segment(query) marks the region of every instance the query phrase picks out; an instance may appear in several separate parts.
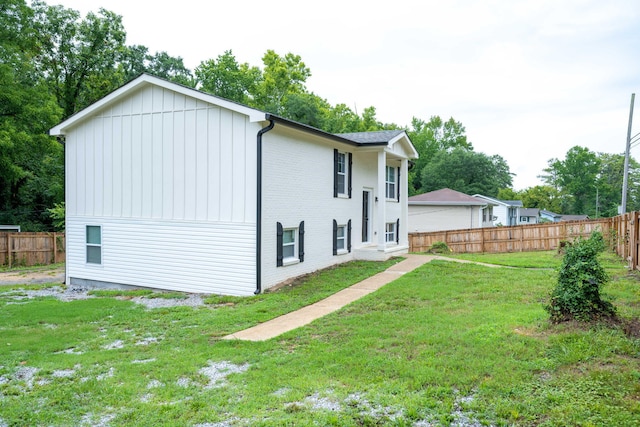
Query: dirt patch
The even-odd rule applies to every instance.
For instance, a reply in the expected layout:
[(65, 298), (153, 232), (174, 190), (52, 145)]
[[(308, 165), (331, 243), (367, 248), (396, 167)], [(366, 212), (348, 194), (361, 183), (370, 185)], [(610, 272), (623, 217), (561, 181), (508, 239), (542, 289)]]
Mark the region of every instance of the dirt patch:
[(51, 266), (38, 267), (0, 272), (0, 285), (38, 284), (47, 283), (64, 283), (65, 279), (65, 265), (53, 267)]

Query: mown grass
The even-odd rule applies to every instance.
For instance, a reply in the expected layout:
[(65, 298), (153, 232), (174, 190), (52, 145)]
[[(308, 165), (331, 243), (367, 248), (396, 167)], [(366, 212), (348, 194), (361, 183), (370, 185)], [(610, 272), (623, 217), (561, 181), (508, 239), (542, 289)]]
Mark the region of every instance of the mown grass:
[[(206, 307), (151, 309), (109, 296), (65, 303), (47, 297), (27, 302), (0, 297), (0, 425), (30, 425), (253, 426), (379, 426), (476, 425), (515, 426), (601, 425), (634, 426), (640, 422), (640, 340), (627, 337), (619, 328), (602, 325), (550, 324), (543, 306), (555, 283), (555, 265), (533, 268), (503, 269), (435, 260), (335, 313), (267, 342), (226, 341), (218, 338), (315, 301), (385, 266), (368, 263), (355, 263), (312, 275), (301, 284), (251, 298), (212, 297)], [(624, 317), (640, 316), (640, 282), (636, 273), (628, 273), (622, 263), (606, 262), (613, 280), (604, 290)], [(518, 264), (505, 255), (504, 265)]]

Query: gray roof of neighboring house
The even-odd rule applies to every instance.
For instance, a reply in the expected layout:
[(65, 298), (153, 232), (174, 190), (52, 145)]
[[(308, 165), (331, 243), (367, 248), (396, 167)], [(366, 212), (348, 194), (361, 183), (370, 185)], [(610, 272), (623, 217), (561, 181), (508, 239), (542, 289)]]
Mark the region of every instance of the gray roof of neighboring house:
[(410, 205), (451, 205), (474, 206), (483, 206), (487, 204), (484, 200), (453, 190), (446, 188), (409, 197), (408, 201)]
[(385, 130), (381, 131), (364, 132), (350, 133), (341, 133), (336, 135), (349, 140), (362, 144), (374, 144), (387, 143), (399, 135), (405, 132), (404, 130)]
[(539, 215), (539, 209), (535, 208), (523, 208), (518, 211), (519, 216), (536, 217)]
[(488, 201), (492, 204), (505, 205), (511, 207), (523, 207), (522, 201), (518, 200), (502, 200), (486, 196), (480, 194), (476, 194), (472, 197), (477, 197)]
[(583, 220), (590, 219), (588, 215), (562, 215), (561, 217), (561, 221), (568, 221)]
[(542, 209), (544, 210), (540, 210), (540, 214), (543, 215), (545, 215), (556, 218), (560, 218), (563, 216), (560, 214), (558, 214), (551, 211), (546, 210)]

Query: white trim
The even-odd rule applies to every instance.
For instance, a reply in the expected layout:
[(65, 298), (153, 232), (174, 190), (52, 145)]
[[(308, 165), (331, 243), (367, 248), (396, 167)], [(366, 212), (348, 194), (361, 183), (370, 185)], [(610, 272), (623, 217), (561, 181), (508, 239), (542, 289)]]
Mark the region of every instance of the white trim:
[(82, 110), (73, 115), (66, 120), (51, 129), (49, 134), (54, 136), (65, 135), (68, 129), (94, 114), (95, 112), (116, 102), (133, 91), (148, 85), (155, 85), (181, 94), (187, 96), (248, 116), (251, 122), (266, 121), (265, 113), (200, 91), (170, 82), (147, 74), (144, 74), (119, 88)]

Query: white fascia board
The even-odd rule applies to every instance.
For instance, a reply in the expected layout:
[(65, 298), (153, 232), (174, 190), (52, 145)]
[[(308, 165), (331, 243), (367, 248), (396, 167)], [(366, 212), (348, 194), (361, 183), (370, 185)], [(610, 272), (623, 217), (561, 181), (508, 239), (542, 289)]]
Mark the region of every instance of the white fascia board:
[(398, 142), (401, 142), (406, 152), (408, 152), (407, 158), (411, 159), (415, 159), (419, 158), (419, 154), (413, 145), (410, 141), (406, 132), (402, 132), (395, 137), (389, 141), (386, 149), (391, 152), (393, 145)]
[(54, 136), (65, 135), (68, 128), (78, 123), (95, 112), (113, 103), (126, 96), (140, 87), (148, 85), (154, 85), (160, 87), (227, 109), (249, 116), (250, 122), (265, 121), (265, 113), (261, 111), (248, 107), (190, 88), (167, 81), (147, 74), (144, 74), (119, 88), (82, 110), (76, 113), (50, 130), (49, 134)]

